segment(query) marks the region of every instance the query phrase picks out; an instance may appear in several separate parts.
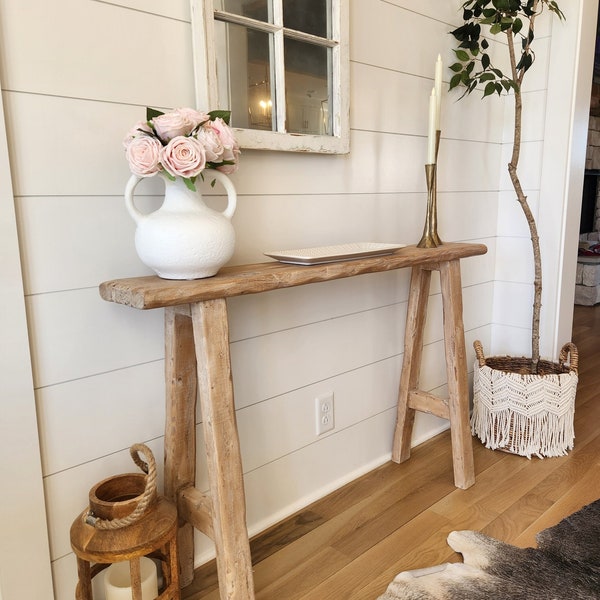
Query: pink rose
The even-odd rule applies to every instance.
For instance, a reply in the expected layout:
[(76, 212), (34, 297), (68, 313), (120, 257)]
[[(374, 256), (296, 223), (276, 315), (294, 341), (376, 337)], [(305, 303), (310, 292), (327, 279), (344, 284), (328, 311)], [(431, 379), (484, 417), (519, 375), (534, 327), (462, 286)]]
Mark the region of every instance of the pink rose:
[(223, 164), (217, 167), (217, 169), (226, 174), (231, 174), (238, 170), (238, 160), (241, 152), (237, 146), (231, 149), (225, 149), (221, 158), (223, 162), (234, 163), (232, 164)]
[(131, 172), (141, 177), (146, 177), (154, 175), (159, 171), (160, 167), (159, 163), (162, 146), (159, 140), (154, 137), (147, 135), (139, 135), (141, 136), (132, 138), (126, 148), (126, 155)]
[(148, 125), (146, 121), (140, 121), (127, 133), (123, 141), (124, 148), (126, 148), (132, 140), (136, 137), (142, 136), (146, 134), (153, 134), (152, 129)]
[(206, 160), (209, 162), (221, 162), (222, 158), (221, 158), (224, 148), (216, 131), (209, 127), (201, 127), (196, 135), (197, 138), (204, 147), (206, 154)]
[(198, 140), (192, 137), (177, 136), (170, 141), (166, 146), (161, 149), (161, 153), (160, 160), (165, 170), (174, 176), (180, 176), (186, 178), (191, 178), (196, 176), (205, 168), (206, 162), (206, 157), (204, 148)]
[(196, 125), (193, 121), (190, 120), (186, 114), (176, 110), (156, 117), (152, 121), (156, 133), (165, 144), (177, 136), (184, 136), (189, 135)]
[(234, 136), (233, 131), (221, 118), (217, 118), (208, 124), (217, 134), (224, 148), (234, 149), (239, 147), (238, 146)]
[(191, 108), (180, 108), (176, 110), (181, 116), (192, 124), (194, 128), (203, 123), (210, 120), (209, 115)]

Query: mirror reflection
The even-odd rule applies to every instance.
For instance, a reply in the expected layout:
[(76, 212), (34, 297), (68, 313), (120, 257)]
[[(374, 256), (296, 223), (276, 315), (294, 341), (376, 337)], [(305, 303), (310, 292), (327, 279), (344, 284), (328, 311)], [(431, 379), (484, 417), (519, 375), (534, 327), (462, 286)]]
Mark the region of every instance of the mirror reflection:
[[(330, 108), (331, 102), (331, 49), (324, 45), (291, 37), (285, 29), (291, 29), (326, 39), (330, 29), (330, 0), (281, 0), (283, 15), (283, 58), (276, 52), (274, 33), (260, 30), (260, 24), (236, 24), (218, 20), (215, 23), (217, 74), (221, 107), (232, 110), (232, 126), (243, 128), (306, 134), (332, 135)], [(272, 12), (268, 0), (217, 0), (215, 8), (265, 23), (271, 22)], [(275, 82), (285, 80), (285, 94), (276, 94)], [(284, 106), (277, 107), (277, 98), (285, 96)]]

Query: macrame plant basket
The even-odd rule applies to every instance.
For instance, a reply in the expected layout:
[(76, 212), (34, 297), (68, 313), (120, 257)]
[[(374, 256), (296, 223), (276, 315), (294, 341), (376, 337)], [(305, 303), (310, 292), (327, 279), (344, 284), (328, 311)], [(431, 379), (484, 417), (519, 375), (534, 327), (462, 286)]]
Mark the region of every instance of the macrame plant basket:
[(472, 431), (488, 449), (497, 449), (527, 457), (536, 456), (540, 458), (562, 456), (573, 448), (574, 432), (573, 425), (576, 389), (578, 381), (578, 352), (574, 344), (568, 343), (561, 350), (558, 363), (540, 361), (538, 374), (531, 374), (531, 360), (525, 357), (519, 358), (504, 356), (485, 357), (481, 343), (474, 341), (476, 359), (474, 374), (474, 402), (471, 424)]

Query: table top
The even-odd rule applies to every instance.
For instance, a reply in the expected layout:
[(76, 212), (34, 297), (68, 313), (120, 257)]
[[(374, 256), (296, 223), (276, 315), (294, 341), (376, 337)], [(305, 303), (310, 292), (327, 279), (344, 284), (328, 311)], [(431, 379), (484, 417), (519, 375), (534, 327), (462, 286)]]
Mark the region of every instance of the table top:
[(117, 279), (104, 282), (99, 286), (100, 294), (104, 300), (140, 309), (147, 309), (183, 305), (191, 303), (243, 295), (355, 276), (362, 274), (380, 272), (421, 265), (430, 265), (485, 254), (488, 248), (482, 244), (464, 243), (445, 243), (437, 248), (418, 248), (412, 244), (387, 255), (308, 266), (290, 264), (273, 261), (222, 268), (214, 277), (194, 280), (169, 280), (151, 276)]

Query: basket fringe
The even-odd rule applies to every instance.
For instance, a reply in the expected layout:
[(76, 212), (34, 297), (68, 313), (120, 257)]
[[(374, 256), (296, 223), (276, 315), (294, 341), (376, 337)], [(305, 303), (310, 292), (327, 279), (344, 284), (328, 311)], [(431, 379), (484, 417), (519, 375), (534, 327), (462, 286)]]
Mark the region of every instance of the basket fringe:
[(562, 456), (573, 448), (574, 434), (574, 403), (578, 379), (576, 371), (546, 376), (515, 374), (481, 366), (476, 361), (474, 375), (474, 405), (471, 420), (472, 433), (477, 435), (487, 448), (504, 450), (530, 458), (534, 455), (540, 458)]

